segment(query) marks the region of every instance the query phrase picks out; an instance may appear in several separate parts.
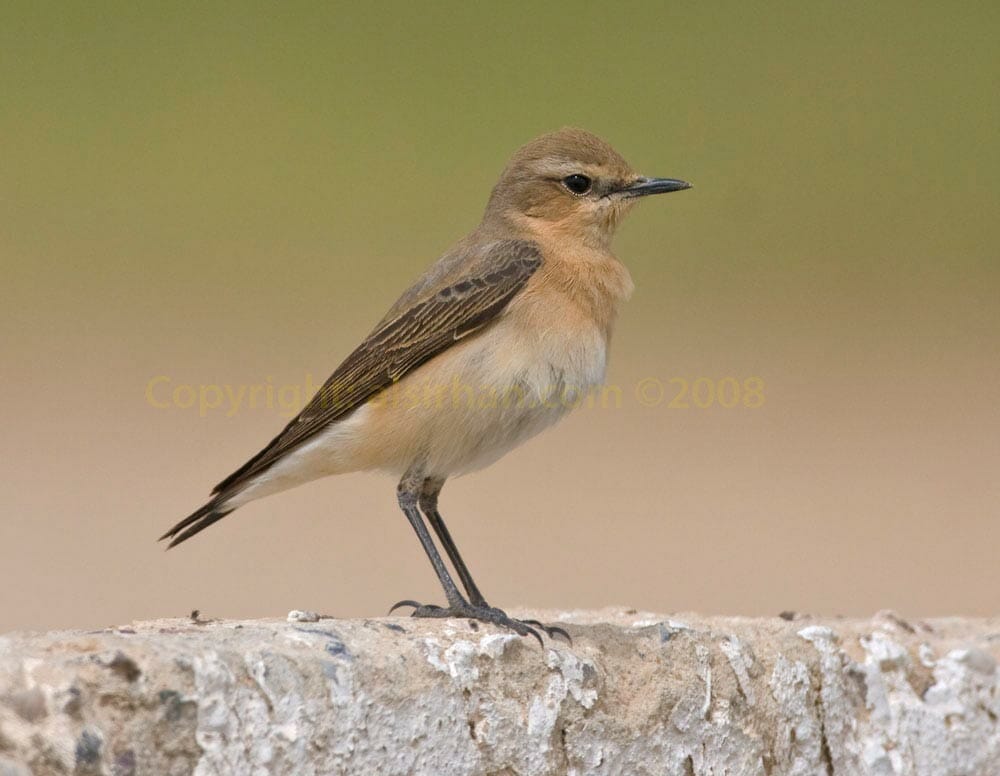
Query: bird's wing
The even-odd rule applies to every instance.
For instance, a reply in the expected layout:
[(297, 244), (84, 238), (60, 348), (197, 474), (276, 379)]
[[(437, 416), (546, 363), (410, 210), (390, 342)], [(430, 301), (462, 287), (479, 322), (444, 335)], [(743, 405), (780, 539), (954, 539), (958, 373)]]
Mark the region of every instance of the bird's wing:
[(376, 394), (459, 340), (483, 327), (496, 318), (541, 264), (541, 253), (532, 242), (505, 239), (485, 246), (479, 256), (469, 258), (468, 269), (434, 291), (422, 291), (416, 299), (382, 322), (340, 365), (297, 417), (259, 453), (214, 488), (213, 494), (235, 491), (284, 455), (311, 438), (329, 424), (343, 417)]

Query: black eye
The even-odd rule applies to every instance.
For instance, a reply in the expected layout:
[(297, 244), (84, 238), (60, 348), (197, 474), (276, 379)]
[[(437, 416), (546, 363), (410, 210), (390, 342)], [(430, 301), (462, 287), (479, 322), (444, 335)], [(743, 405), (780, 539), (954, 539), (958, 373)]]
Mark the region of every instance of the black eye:
[(585, 194), (590, 190), (592, 183), (590, 178), (582, 174), (572, 174), (563, 179), (562, 183), (573, 193), (579, 195)]

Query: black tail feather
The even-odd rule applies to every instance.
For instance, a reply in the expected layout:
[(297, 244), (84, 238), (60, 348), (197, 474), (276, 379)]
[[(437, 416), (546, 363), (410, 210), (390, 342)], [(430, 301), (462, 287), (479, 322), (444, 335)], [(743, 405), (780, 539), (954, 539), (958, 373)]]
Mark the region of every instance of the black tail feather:
[(173, 547), (190, 538), (232, 512), (235, 508), (224, 508), (222, 499), (217, 498), (206, 504), (168, 530), (159, 540), (172, 539), (167, 549)]

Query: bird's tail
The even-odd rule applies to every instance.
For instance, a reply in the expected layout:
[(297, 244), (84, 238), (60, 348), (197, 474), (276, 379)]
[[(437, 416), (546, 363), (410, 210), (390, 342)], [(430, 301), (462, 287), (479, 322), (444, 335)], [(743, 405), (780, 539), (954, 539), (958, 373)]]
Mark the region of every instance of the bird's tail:
[(229, 493), (224, 497), (220, 494), (167, 531), (159, 540), (171, 539), (168, 549), (190, 538), (224, 517), (234, 511), (237, 507), (227, 505), (233, 494)]

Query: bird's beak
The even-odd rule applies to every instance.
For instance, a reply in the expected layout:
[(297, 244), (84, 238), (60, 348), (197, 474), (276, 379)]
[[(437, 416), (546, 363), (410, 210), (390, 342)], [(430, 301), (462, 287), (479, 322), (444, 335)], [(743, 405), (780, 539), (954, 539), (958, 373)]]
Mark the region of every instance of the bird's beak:
[(617, 192), (627, 198), (634, 198), (648, 195), (672, 192), (692, 188), (691, 184), (682, 180), (667, 178), (650, 178), (640, 177), (624, 188)]

